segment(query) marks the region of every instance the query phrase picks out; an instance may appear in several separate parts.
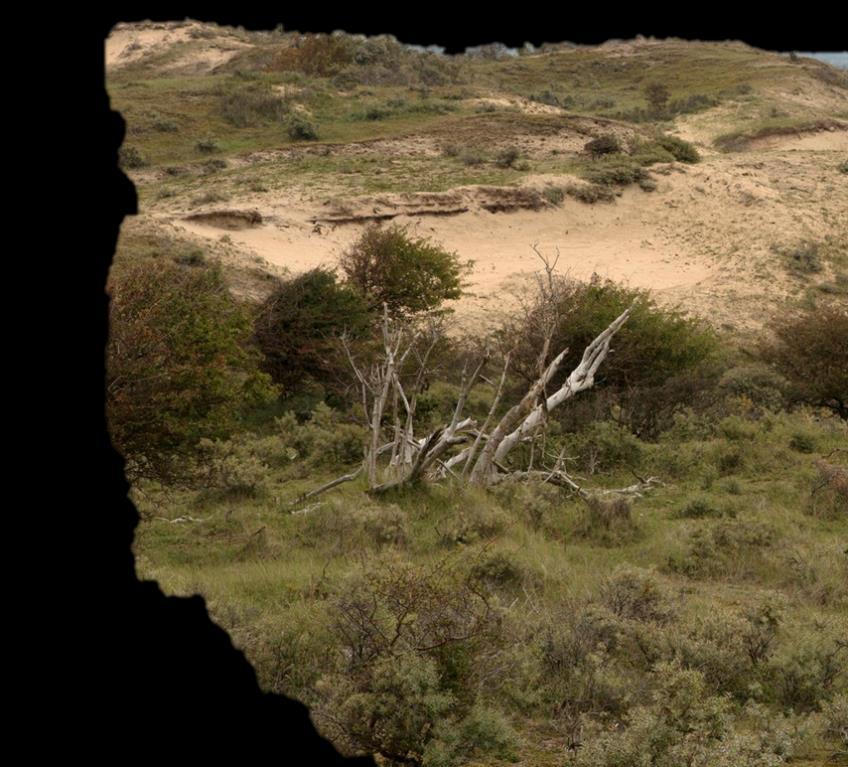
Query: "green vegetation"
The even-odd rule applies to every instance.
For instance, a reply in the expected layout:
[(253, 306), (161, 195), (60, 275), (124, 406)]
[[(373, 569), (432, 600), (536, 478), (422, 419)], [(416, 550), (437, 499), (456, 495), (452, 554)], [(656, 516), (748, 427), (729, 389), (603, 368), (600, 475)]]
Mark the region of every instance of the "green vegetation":
[(839, 306), (823, 306), (799, 314), (778, 316), (771, 325), (776, 339), (764, 349), (764, 355), (787, 380), (790, 386), (790, 396), (796, 401), (832, 409), (844, 418), (848, 417), (848, 366), (844, 363), (848, 355), (848, 310)]
[[(530, 767), (812, 767), (844, 760), (848, 714), (848, 462), (848, 407), (845, 243), (838, 237), (788, 239), (773, 249), (799, 300), (767, 325), (760, 343), (654, 301), (648, 293), (606, 280), (551, 279), (550, 300), (490, 321), (487, 343), (444, 308), (463, 293), (466, 265), (458, 254), (402, 225), (369, 226), (341, 255), (339, 272), (323, 268), (292, 276), (232, 257), (236, 232), (199, 248), (159, 229), (125, 227), (110, 280), (113, 325), (108, 354), (109, 427), (126, 460), (141, 517), (135, 547), (139, 572), (173, 594), (202, 593), (214, 617), (253, 662), (262, 686), (306, 701), (319, 728), (346, 753), (374, 753), (388, 767), (526, 764)], [(202, 26), (186, 42), (110, 71), (110, 95), (129, 123), (121, 165), (135, 175), (142, 202), (180, 217), (197, 206), (298, 189), (341, 217), (349, 195), (440, 191), (477, 183), (545, 207), (614, 201), (630, 183), (650, 192), (662, 174), (712, 175), (670, 163), (699, 163), (696, 147), (671, 135), (729, 132), (717, 145), (732, 150), (759, 138), (828, 124), (824, 111), (807, 114), (773, 94), (809, 86), (840, 88), (814, 65), (732, 44), (644, 41), (619, 53), (564, 45), (510, 58), (442, 56), (406, 48), (391, 38), (232, 32), (245, 46), (203, 75), (181, 55), (202, 50), (216, 29)], [(430, 348), (422, 340), (391, 372), (400, 382), (383, 409), (383, 434), (399, 427), (410, 399), (416, 440), (451, 422), (464, 383), (487, 347), (489, 356), (462, 412), (479, 424), (508, 412), (555, 354), (568, 350), (543, 395), (562, 387), (591, 340), (628, 306), (634, 307), (588, 389), (546, 415), (538, 429), (504, 458), (500, 483), (475, 487), (449, 466), (442, 477), (373, 493), (361, 468), (370, 440), (368, 402), (377, 393), (386, 345), (424, 337), (431, 326), (447, 330)], [(829, 159), (820, 183), (841, 184), (839, 160)], [(388, 476), (403, 456), (382, 452), (380, 470)], [(383, 336), (383, 304), (402, 332)], [(555, 465), (588, 492), (581, 494), (550, 472)], [(514, 189), (529, 171), (552, 182)], [(443, 460), (468, 446), (468, 432), (443, 455)], [(348, 479), (324, 494), (306, 494), (343, 476)], [(427, 353), (425, 375), (410, 372)]]
[(106, 384), (108, 416), (113, 441), (128, 459), (129, 474), (162, 477), (184, 477), (191, 468), (187, 465), (192, 449), (201, 438), (227, 435), (237, 428), (244, 411), (268, 401), (275, 394), (268, 378), (259, 371), (259, 355), (250, 346), (251, 312), (231, 297), (218, 266), (205, 263), (199, 254), (176, 254), (174, 260), (153, 256), (128, 261), (117, 259), (109, 278), (111, 332), (108, 347), (109, 371)]
[[(451, 480), (376, 498), (357, 480), (298, 508), (287, 505), (300, 494), (360, 464), (367, 436), (354, 395), (331, 410), (314, 391), (343, 375), (344, 357), (329, 337), (359, 316), (363, 343), (355, 353), (368, 360), (369, 315), (355, 291), (320, 269), (277, 285), (255, 323), (260, 335), (293, 342), (275, 349), (288, 358), (284, 399), (270, 410), (259, 402), (237, 430), (206, 429), (210, 421), (171, 409), (166, 436), (181, 422), (180, 444), (197, 437), (195, 471), (189, 484), (137, 474), (133, 494), (144, 516), (137, 543), (140, 569), (173, 593), (205, 593), (213, 614), (254, 662), (263, 685), (307, 701), (320, 728), (348, 753), (379, 753), (389, 764), (452, 765), (524, 759), (533, 764), (635, 764), (648, 752), (656, 764), (675, 765), (679, 759), (758, 766), (824, 758), (840, 747), (845, 691), (848, 565), (839, 542), (848, 531), (848, 474), (838, 449), (848, 437), (846, 422), (825, 409), (783, 410), (794, 385), (762, 362), (737, 364), (728, 343), (699, 323), (655, 306), (644, 294), (602, 281), (561, 283), (559, 296), (567, 313), (554, 342), (573, 349), (563, 368), (570, 370), (588, 338), (634, 298), (639, 300), (595, 386), (547, 424), (536, 455), (567, 455), (573, 472), (606, 487), (626, 485), (633, 474), (659, 476), (665, 483), (643, 497), (581, 500), (563, 487), (512, 481), (484, 491)], [(218, 291), (220, 271), (189, 253), (153, 256), (161, 243), (149, 242), (136, 266), (147, 277), (155, 264), (161, 279), (129, 280), (117, 269), (113, 281), (165, 292), (151, 326), (167, 318), (195, 350), (198, 334), (187, 334), (185, 305), (196, 325), (206, 306), (246, 355), (251, 346), (241, 319), (236, 333), (220, 317), (241, 316)], [(465, 342), (457, 337), (419, 395), (421, 427), (450, 417), (457, 392)], [(176, 345), (156, 351), (159, 367), (196, 369), (160, 388), (175, 402), (195, 402), (196, 378), (208, 362)], [(521, 391), (534, 371), (533, 318), (524, 326), (503, 329), (515, 358), (506, 391)], [(120, 340), (139, 333), (150, 314), (131, 319), (126, 288), (117, 309), (109, 375), (117, 380)], [(487, 382), (474, 390), (468, 411), (484, 417), (496, 388)], [(116, 442), (138, 421), (133, 410), (116, 408), (110, 418)], [(804, 339), (810, 365), (834, 353)], [(150, 448), (159, 446), (160, 421), (144, 421)], [(822, 320), (843, 343), (848, 334), (830, 315)], [(161, 409), (165, 400), (149, 387), (144, 393)], [(228, 400), (234, 414), (245, 403)]]
[(264, 356), (263, 367), (285, 391), (301, 386), (307, 377), (328, 387), (346, 377), (347, 361), (338, 362), (339, 350), (336, 339), (343, 334), (353, 338), (361, 338), (371, 326), (373, 319), (368, 305), (359, 292), (347, 284), (339, 283), (334, 273), (325, 269), (315, 269), (290, 279), (281, 281), (260, 307), (255, 324), (256, 341)]
[(340, 266), (350, 284), (359, 290), (374, 311), (381, 311), (384, 304), (392, 315), (416, 313), (438, 308), (445, 300), (458, 298), (461, 294), (461, 280), (467, 266), (461, 262), (456, 254), (447, 251), (426, 238), (416, 238), (409, 235), (406, 229), (396, 224), (384, 228), (376, 226), (368, 227), (356, 242), (341, 255)]

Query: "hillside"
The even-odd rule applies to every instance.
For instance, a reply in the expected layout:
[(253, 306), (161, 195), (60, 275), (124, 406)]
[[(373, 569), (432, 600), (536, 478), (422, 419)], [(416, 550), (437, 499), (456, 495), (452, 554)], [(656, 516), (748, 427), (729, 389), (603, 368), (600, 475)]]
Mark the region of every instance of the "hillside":
[[(579, 276), (597, 273), (656, 291), (663, 300), (681, 304), (726, 325), (755, 328), (777, 301), (845, 284), (848, 177), (838, 169), (848, 153), (848, 74), (811, 59), (791, 59), (740, 45), (646, 40), (565, 49), (504, 60), (450, 58), (410, 52), (385, 42), (362, 64), (331, 61), (332, 52), (315, 52), (301, 69), (280, 53), (295, 50), (296, 34), (246, 33), (196, 23), (118, 26), (107, 43), (109, 91), (129, 125), (128, 141), (143, 167), (130, 170), (141, 194), (144, 224), (176, 225), (178, 233), (208, 244), (226, 235), (244, 256), (295, 271), (333, 262), (366, 222), (391, 219), (415, 227), (476, 262), (469, 299), (460, 308), (478, 312), (509, 299), (509, 280), (535, 267), (530, 243), (562, 250), (561, 266)], [(586, 163), (582, 145), (599, 134), (614, 133), (631, 147), (659, 130), (692, 142), (703, 158), (696, 166), (658, 161), (649, 167), (656, 188), (648, 193), (633, 185), (618, 188), (615, 202), (592, 205), (543, 193), (577, 182)], [(811, 277), (788, 273), (776, 252), (807, 240), (828, 244), (825, 268)], [(643, 84), (655, 81), (667, 84), (673, 113), (659, 122), (647, 116)], [(290, 114), (302, 115), (319, 132), (315, 140), (291, 139), (284, 123)], [(224, 210), (258, 211), (258, 223), (236, 228), (214, 213)], [(499, 167), (498, 155), (514, 148), (519, 158), (508, 167)], [(492, 187), (505, 202), (491, 212)]]
[(107, 393), (112, 440), (123, 454), (141, 520), (134, 542), (138, 571), (171, 594), (203, 594), (214, 617), (252, 661), (262, 686), (306, 701), (318, 728), (346, 754), (373, 754), (381, 767), (681, 767), (810, 767), (848, 763), (848, 364), (848, 73), (806, 56), (774, 54), (739, 43), (638, 39), (588, 47), (562, 43), (511, 53), (485, 46), (474, 55), (447, 56), (402, 45), (392, 38), (246, 31), (189, 21), (117, 25), (106, 43), (108, 91), (128, 125), (120, 161), (140, 192), (139, 216), (125, 221), (110, 279), (111, 315)]

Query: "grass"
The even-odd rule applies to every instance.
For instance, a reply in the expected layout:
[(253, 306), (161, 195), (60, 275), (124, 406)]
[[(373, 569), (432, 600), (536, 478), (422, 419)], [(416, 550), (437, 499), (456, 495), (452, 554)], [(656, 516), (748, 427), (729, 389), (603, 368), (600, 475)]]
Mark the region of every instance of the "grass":
[[(530, 487), (495, 493), (446, 485), (410, 490), (382, 500), (369, 498), (361, 480), (344, 485), (303, 514), (289, 514), (286, 504), (292, 498), (344, 470), (340, 467), (316, 471), (291, 467), (272, 471), (269, 489), (254, 498), (229, 498), (217, 491), (140, 486), (133, 493), (144, 518), (134, 543), (141, 576), (159, 579), (167, 593), (205, 595), (215, 618), (227, 627), (257, 667), (262, 680), (275, 678), (274, 660), (265, 655), (264, 631), (311, 632), (327, 641), (326, 600), (343, 593), (347, 579), (364, 567), (376, 565), (391, 551), (417, 567), (430, 568), (446, 558), (463, 562), (500, 555), (519, 578), (503, 605), (509, 622), (523, 623), (539, 610), (555, 611), (561, 604), (596, 599), (608, 576), (621, 564), (649, 569), (675, 597), (675, 605), (687, 622), (720, 610), (739, 611), (779, 596), (788, 616), (776, 640), (781, 652), (789, 653), (810, 624), (843, 620), (848, 601), (839, 547), (848, 533), (848, 517), (820, 519), (805, 513), (815, 461), (845, 443), (845, 424), (800, 413), (769, 415), (753, 421), (736, 415), (708, 439), (669, 437), (644, 445), (643, 471), (661, 474), (668, 483), (633, 505), (635, 532), (609, 539), (579, 532), (583, 505), (551, 488), (542, 494)], [(742, 544), (738, 553), (718, 551), (698, 560), (709, 567), (680, 570), (669, 563), (689, 560), (696, 537), (709, 530), (754, 531), (759, 526), (772, 531), (773, 545)], [(370, 531), (368, 519), (391, 510), (403, 520), (406, 541), (398, 545), (380, 543)], [(464, 518), (490, 532), (466, 544), (450, 543), (452, 526)], [(300, 672), (312, 679), (322, 674), (320, 658), (303, 655)], [(602, 485), (627, 484), (628, 472), (614, 469), (595, 478)], [(513, 720), (522, 732), (531, 733), (537, 721), (514, 712)], [(728, 463), (723, 457), (735, 451), (743, 454), (741, 463)], [(543, 764), (529, 747), (522, 754), (532, 764)], [(809, 436), (804, 452), (797, 449), (798, 434)]]
[[(135, 541), (139, 574), (159, 581), (168, 594), (204, 594), (213, 615), (254, 663), (263, 686), (320, 705), (339, 649), (331, 612), (353, 578), (396, 557), (422, 571), (446, 560), (465, 566), (495, 558), (507, 575), (489, 594), (508, 632), (480, 663), (514, 653), (520, 660), (491, 671), (476, 689), (506, 710), (523, 739), (519, 757), (529, 767), (570, 763), (557, 708), (537, 703), (518, 704), (494, 688), (508, 672), (543, 694), (552, 679), (531, 676), (547, 631), (600, 601), (608, 578), (619, 565), (643, 568), (668, 592), (681, 617), (668, 634), (652, 629), (645, 636), (658, 643), (695, 632), (702, 616), (742, 613), (774, 598), (785, 607), (770, 673), (776, 680), (816, 665), (790, 659), (821, 626), (844, 619), (848, 605), (844, 549), (848, 516), (808, 514), (817, 461), (846, 443), (845, 423), (816, 414), (762, 412), (740, 396), (730, 417), (704, 425), (683, 412), (675, 428), (642, 446), (638, 472), (659, 475), (665, 484), (632, 504), (630, 524), (602, 528), (583, 503), (550, 487), (520, 486), (487, 491), (444, 484), (372, 499), (360, 478), (322, 497), (304, 514), (290, 514), (288, 501), (351, 467), (321, 465), (312, 454), (277, 460), (256, 492), (237, 495), (221, 487), (183, 488), (140, 481), (131, 491), (143, 516)], [(763, 136), (806, 130), (821, 117), (800, 115), (771, 95), (809, 79), (805, 69), (786, 59), (738, 45), (667, 43), (640, 46), (630, 56), (610, 57), (601, 50), (580, 48), (504, 61), (462, 61), (460, 82), (423, 89), (383, 85), (338, 87), (331, 79), (277, 72), (251, 71), (198, 75), (162, 73), (179, 60), (175, 50), (108, 75), (112, 104), (128, 119), (128, 142), (144, 161), (136, 179), (143, 208), (197, 205), (237, 199), (246, 191), (271, 195), (299, 187), (317, 199), (344, 201), (352, 195), (443, 190), (465, 185), (516, 186), (529, 174), (582, 177), (597, 183), (577, 186), (561, 178), (544, 193), (550, 205), (563, 204), (566, 194), (590, 201), (615, 199), (616, 186), (644, 178), (653, 164), (672, 161), (672, 153), (653, 139), (671, 126), (626, 124), (608, 118), (645, 108), (644, 86), (653, 79), (667, 83), (673, 101), (706, 99), (733, 106), (717, 144), (731, 149)], [(123, 226), (119, 258), (154, 255), (194, 265), (219, 254), (138, 226)], [(616, 640), (595, 648), (608, 673), (599, 688), (625, 680), (644, 692), (655, 679), (649, 663), (627, 650), (632, 624), (614, 624)], [(839, 299), (846, 294), (845, 242), (817, 242), (815, 269), (803, 280), (810, 300)], [(595, 162), (580, 151), (525, 150), (526, 143), (576, 136), (582, 144), (607, 129), (627, 134), (631, 152)], [(514, 107), (479, 107), (476, 98), (532, 95), (564, 106), (559, 113), (528, 114)], [(273, 417), (283, 415), (277, 403), (247, 422), (246, 449), (274, 436)], [(318, 128), (318, 140), (292, 141), (286, 130), (290, 115), (301, 114)], [(774, 715), (791, 707), (774, 692), (755, 692), (769, 677), (752, 673), (745, 681)], [(632, 483), (629, 467), (613, 463), (591, 479), (610, 488)], [(793, 764), (821, 764), (833, 745), (815, 737)], [(414, 138), (418, 148), (400, 153), (380, 140)], [(460, 151), (441, 152), (448, 143), (478, 151), (473, 163)], [(521, 162), (499, 162), (499, 154), (514, 145)], [(223, 98), (249, 86), (262, 98)], [(810, 259), (786, 261), (780, 249), (781, 266), (807, 266)], [(395, 523), (401, 528), (395, 544), (384, 533)], [(229, 266), (231, 280), (248, 280), (248, 275)], [(273, 46), (272, 38), (247, 36), (254, 43)], [(203, 141), (214, 142), (215, 152), (198, 151)], [(270, 96), (285, 86), (278, 109)], [(433, 381), (430, 392), (437, 393), (445, 382)]]

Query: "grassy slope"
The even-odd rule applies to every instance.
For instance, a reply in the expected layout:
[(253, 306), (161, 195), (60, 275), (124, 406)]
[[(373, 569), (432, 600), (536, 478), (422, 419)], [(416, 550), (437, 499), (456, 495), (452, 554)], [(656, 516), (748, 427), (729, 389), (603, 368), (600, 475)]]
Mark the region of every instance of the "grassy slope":
[[(498, 499), (486, 494), (437, 489), (375, 502), (356, 483), (343, 487), (306, 515), (289, 515), (282, 506), (288, 499), (341, 472), (342, 467), (288, 466), (271, 472), (269, 487), (255, 498), (139, 486), (135, 497), (145, 517), (135, 542), (141, 576), (157, 578), (168, 593), (204, 593), (215, 615), (253, 659), (266, 686), (308, 696), (308, 684), (265, 652), (266, 638), (301, 630), (308, 666), (309, 635), (326, 635), (326, 598), (337, 593), (346, 575), (388, 548), (369, 537), (360, 512), (395, 503), (409, 523), (401, 555), (417, 563), (432, 563), (447, 555), (502, 552), (537, 581), (543, 608), (555, 612), (567, 598), (588, 599), (618, 562), (656, 569), (687, 614), (698, 615), (722, 605), (738, 611), (777, 592), (787, 601), (787, 619), (779, 634), (780, 648), (790, 648), (811, 621), (843, 620), (847, 606), (843, 546), (848, 533), (847, 520), (826, 520), (806, 515), (814, 460), (843, 443), (845, 432), (796, 414), (757, 423), (747, 438), (725, 434), (705, 440), (681, 438), (672, 445), (645, 446), (647, 469), (669, 482), (634, 507), (636, 529), (609, 543), (581, 534), (582, 507), (566, 498), (538, 505), (542, 515), (533, 520), (533, 498)], [(776, 95), (812, 83), (808, 67), (741, 46), (667, 44), (644, 47), (631, 57), (612, 58), (601, 50), (580, 49), (501, 62), (466, 62), (464, 83), (431, 88), (427, 97), (407, 88), (375, 86), (342, 93), (323, 80), (280, 73), (259, 74), (270, 86), (297, 85), (305, 90), (291, 99), (309, 112), (321, 131), (320, 143), (335, 145), (413, 135), (488, 147), (528, 134), (552, 133), (572, 123), (562, 115), (530, 115), (500, 106), (495, 112), (479, 111), (473, 97), (525, 96), (546, 90), (574, 99), (570, 113), (602, 117), (644, 106), (643, 85), (652, 79), (666, 81), (675, 100), (701, 94), (733, 105), (739, 124), (721, 128), (750, 136), (774, 123), (788, 129), (830, 113), (810, 114)], [(385, 191), (434, 191), (471, 183), (516, 184), (525, 174), (573, 172), (580, 164), (570, 155), (533, 158), (527, 171), (468, 165), (445, 157), (305, 153), (242, 163), (248, 153), (313, 145), (291, 141), (280, 122), (260, 122), (250, 127), (235, 127), (220, 116), (218, 88), (234, 86), (233, 75), (162, 75), (158, 69), (176, 57), (176, 51), (108, 75), (113, 104), (129, 121), (128, 143), (138, 148), (153, 170), (182, 165), (188, 172), (162, 179), (149, 173), (139, 185), (143, 203), (154, 202), (163, 192), (190, 201), (203, 196), (212, 180), (223, 197), (254, 188), (281, 189), (297, 183), (317, 194), (340, 195)], [(762, 550), (747, 548), (739, 560), (722, 564), (718, 574), (687, 576), (668, 568), (670, 557), (686, 554), (688, 532), (720, 524), (720, 520), (679, 519), (675, 514), (693, 498), (702, 498), (720, 509), (735, 510), (743, 522), (773, 525), (777, 543)], [(505, 516), (500, 531), (475, 543), (445, 545), (440, 533), (469, 510)], [(562, 764), (561, 751), (544, 749), (533, 734), (545, 721), (514, 715), (516, 726), (526, 737), (522, 753), (529, 765)], [(162, 247), (159, 240), (130, 233), (122, 242), (127, 255)], [(533, 620), (532, 604), (519, 596), (510, 609), (510, 620), (520, 623)], [(815, 451), (802, 454), (788, 445), (798, 431), (815, 435)], [(369, 107), (384, 107), (392, 100), (404, 100), (382, 120), (367, 119)], [(196, 149), (198, 140), (214, 138), (221, 151), (207, 156)], [(617, 471), (598, 477), (599, 483), (625, 484), (629, 476)], [(721, 457), (735, 450), (745, 454), (741, 464), (728, 470)], [(225, 169), (202, 170), (210, 157), (227, 160)], [(175, 133), (155, 128), (163, 120), (177, 124)], [(614, 103), (597, 104), (599, 94)], [(770, 117), (776, 107), (787, 115)], [(200, 521), (172, 522), (184, 516)]]

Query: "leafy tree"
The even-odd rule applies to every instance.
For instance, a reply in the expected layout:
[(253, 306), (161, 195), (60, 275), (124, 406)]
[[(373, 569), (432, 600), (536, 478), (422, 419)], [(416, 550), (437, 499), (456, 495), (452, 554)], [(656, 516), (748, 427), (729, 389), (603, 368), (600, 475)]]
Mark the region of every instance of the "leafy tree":
[(771, 323), (774, 341), (764, 346), (764, 356), (790, 384), (789, 397), (797, 402), (829, 408), (844, 418), (848, 418), (848, 331), (848, 310), (838, 306), (823, 306), (790, 316), (778, 316)]
[(461, 263), (457, 255), (424, 238), (412, 238), (405, 227), (393, 225), (385, 228), (374, 226), (367, 228), (359, 239), (341, 256), (341, 267), (350, 283), (362, 292), (373, 309), (381, 310), (384, 302), (391, 313), (397, 315), (412, 314), (439, 307), (445, 300), (459, 298), (461, 294), (461, 277), (469, 265)]
[(227, 436), (236, 426), (247, 408), (267, 402), (276, 394), (268, 376), (259, 370), (259, 355), (250, 347), (251, 319), (248, 310), (228, 292), (219, 265), (180, 265), (159, 257), (116, 262), (110, 275), (108, 289), (111, 297), (109, 342), (107, 350), (107, 410), (113, 442), (128, 460), (127, 471), (132, 475), (173, 479), (186, 474), (199, 439)]
[(363, 338), (373, 321), (367, 303), (357, 291), (338, 281), (335, 272), (317, 267), (290, 280), (282, 281), (262, 305), (255, 322), (255, 338), (264, 355), (263, 367), (276, 383), (280, 384), (287, 390), (295, 389), (309, 377), (327, 386), (337, 379), (349, 380), (349, 369), (336, 347), (336, 338), (345, 331), (353, 338)]

